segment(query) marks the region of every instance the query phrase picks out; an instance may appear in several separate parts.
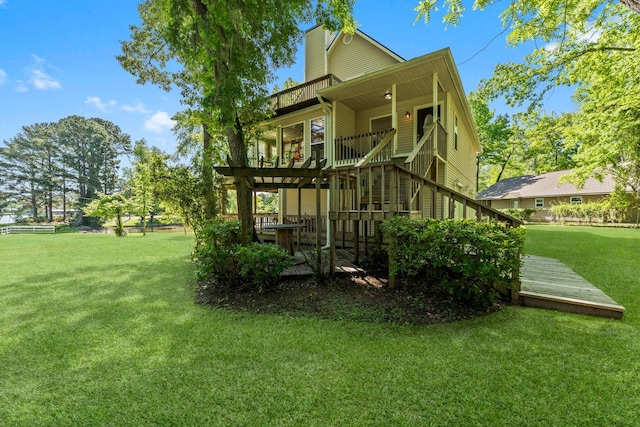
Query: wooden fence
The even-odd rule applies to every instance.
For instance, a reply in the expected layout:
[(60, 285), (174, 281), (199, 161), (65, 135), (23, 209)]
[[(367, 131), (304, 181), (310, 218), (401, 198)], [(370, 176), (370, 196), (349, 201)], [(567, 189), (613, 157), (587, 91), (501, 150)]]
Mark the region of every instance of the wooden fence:
[(9, 226), (0, 228), (0, 235), (15, 234), (55, 234), (55, 226), (51, 225), (35, 225), (33, 226)]

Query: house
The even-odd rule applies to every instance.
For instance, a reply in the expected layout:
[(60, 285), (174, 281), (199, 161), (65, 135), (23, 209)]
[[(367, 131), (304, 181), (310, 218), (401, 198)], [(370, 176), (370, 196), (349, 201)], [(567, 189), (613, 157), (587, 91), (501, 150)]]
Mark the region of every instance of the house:
[(530, 175), (504, 179), (478, 193), (477, 200), (486, 202), (489, 206), (495, 209), (522, 208), (535, 209), (532, 220), (541, 221), (549, 221), (554, 220), (550, 212), (550, 207), (557, 204), (573, 204), (599, 202), (608, 197), (615, 187), (615, 183), (611, 175), (605, 175), (602, 182), (592, 177), (586, 180), (583, 187), (577, 188), (574, 184), (561, 182), (561, 178), (571, 172), (571, 170), (563, 170), (537, 175)]
[(354, 246), (357, 254), (359, 245), (375, 238), (378, 222), (396, 215), (440, 218), (491, 217), (513, 223), (514, 219), (474, 201), (476, 156), (482, 150), (467, 100), (450, 49), (443, 49), (407, 61), (358, 29), (352, 34), (333, 34), (316, 25), (305, 33), (305, 82), (272, 96), (273, 117), (263, 124), (263, 134), (251, 144), (252, 167), (245, 170), (217, 167), (218, 172), (246, 185), (252, 191), (279, 191), (279, 211), (277, 216), (255, 216), (258, 229), (272, 229), (274, 224), (295, 224), (297, 232), (316, 237), (316, 244)]

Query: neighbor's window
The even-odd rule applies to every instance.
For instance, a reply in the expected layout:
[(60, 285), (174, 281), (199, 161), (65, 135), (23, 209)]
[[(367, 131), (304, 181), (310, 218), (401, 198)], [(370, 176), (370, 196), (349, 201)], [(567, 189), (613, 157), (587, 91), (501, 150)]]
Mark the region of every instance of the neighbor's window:
[(304, 161), (304, 123), (298, 123), (288, 126), (283, 126), (281, 130), (282, 136), (282, 149), (281, 164), (288, 164), (293, 159), (297, 162)]
[(316, 153), (318, 154), (317, 158), (320, 159), (324, 158), (325, 134), (325, 117), (319, 117), (310, 121), (311, 137), (311, 153), (312, 159), (316, 159)]
[(513, 200), (512, 203), (512, 208), (517, 209), (519, 208), (519, 201), (517, 200)]
[(570, 204), (581, 204), (582, 202), (583, 201), (581, 196), (575, 196), (570, 198)]
[(542, 198), (536, 198), (535, 201), (535, 208), (543, 208), (544, 206), (544, 199)]

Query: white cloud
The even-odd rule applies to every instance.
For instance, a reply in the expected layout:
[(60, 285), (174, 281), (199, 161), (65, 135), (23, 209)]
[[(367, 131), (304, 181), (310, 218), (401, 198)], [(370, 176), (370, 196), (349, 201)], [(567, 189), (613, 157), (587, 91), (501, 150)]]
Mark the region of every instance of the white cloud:
[(130, 113), (138, 113), (147, 114), (151, 113), (151, 111), (146, 109), (142, 103), (138, 102), (137, 104), (133, 106), (126, 104), (120, 107), (123, 110)]
[(43, 71), (38, 69), (31, 69), (31, 81), (34, 87), (40, 90), (59, 89), (61, 86), (59, 82), (51, 77)]
[(48, 64), (46, 60), (32, 53), (32, 57), (34, 61), (34, 65), (29, 69), (30, 73), (30, 81), (36, 89), (41, 90), (60, 89), (61, 85), (59, 81), (55, 79), (45, 72), (45, 67), (46, 67), (55, 71), (59, 71), (58, 69)]
[[(4, 84), (5, 83), (7, 79), (6, 78), (6, 72), (2, 69), (0, 69), (0, 86)], [(1, 3), (1, 1), (3, 0), (0, 0), (0, 5)]]
[(158, 111), (150, 118), (145, 120), (144, 129), (156, 133), (160, 133), (164, 131), (170, 130), (174, 126), (174, 122), (167, 113), (162, 111)]
[(104, 102), (98, 97), (89, 97), (85, 100), (85, 104), (90, 104), (95, 106), (98, 110), (102, 111), (106, 111), (107, 107), (112, 107), (116, 105), (116, 101), (115, 100), (111, 100), (108, 102)]

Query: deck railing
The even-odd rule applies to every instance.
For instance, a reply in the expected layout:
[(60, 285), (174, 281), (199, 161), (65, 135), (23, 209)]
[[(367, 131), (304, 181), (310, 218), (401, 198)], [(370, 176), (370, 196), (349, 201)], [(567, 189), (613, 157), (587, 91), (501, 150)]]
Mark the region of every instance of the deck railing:
[(342, 82), (337, 77), (332, 74), (328, 74), (321, 77), (288, 89), (279, 92), (271, 96), (272, 110), (277, 111), (284, 108), (291, 107), (297, 104), (316, 99), (318, 90), (323, 89)]
[(334, 194), (331, 201), (330, 212), (331, 219), (346, 220), (360, 219), (367, 220), (380, 220), (387, 219), (399, 214), (414, 217), (428, 217), (440, 219), (452, 218), (462, 218), (491, 219), (519, 226), (519, 221), (482, 203), (404, 168), (389, 163), (356, 168), (352, 167), (336, 170), (331, 187)]
[[(390, 133), (395, 132), (394, 128), (384, 130), (337, 138), (335, 140), (335, 162), (336, 166), (347, 166), (354, 165), (364, 158), (368, 154), (380, 143), (385, 142), (384, 140), (388, 137)], [(391, 153), (387, 156), (390, 158)]]
[(436, 121), (437, 128), (437, 132), (436, 136), (437, 140), (437, 152), (438, 156), (442, 158), (443, 160), (447, 160), (448, 152), (448, 141), (447, 132), (440, 121)]

